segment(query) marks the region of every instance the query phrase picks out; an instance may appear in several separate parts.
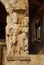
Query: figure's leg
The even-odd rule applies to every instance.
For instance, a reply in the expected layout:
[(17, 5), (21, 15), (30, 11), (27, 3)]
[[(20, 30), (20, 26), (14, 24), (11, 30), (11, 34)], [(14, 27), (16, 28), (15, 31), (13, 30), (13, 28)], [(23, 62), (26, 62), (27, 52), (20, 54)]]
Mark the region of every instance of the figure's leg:
[(28, 53), (28, 39), (27, 37), (24, 41), (24, 50), (27, 55)]

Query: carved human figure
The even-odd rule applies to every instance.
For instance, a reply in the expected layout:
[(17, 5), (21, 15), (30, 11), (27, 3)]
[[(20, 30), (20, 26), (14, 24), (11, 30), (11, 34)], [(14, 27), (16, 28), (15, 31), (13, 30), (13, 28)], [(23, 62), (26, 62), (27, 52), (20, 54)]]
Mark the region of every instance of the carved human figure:
[(18, 50), (17, 53), (15, 48), (17, 48), (17, 35), (19, 34), (19, 30), (20, 24), (18, 24), (18, 18), (16, 13), (13, 13), (12, 16), (12, 34), (13, 32), (12, 39), (12, 46), (13, 44), (12, 50), (13, 54), (17, 54)]
[[(17, 14), (16, 13), (12, 13), (12, 15), (7, 17), (7, 26), (6, 26), (6, 44), (7, 44), (7, 54), (10, 54), (11, 53), (13, 55), (13, 48), (15, 48), (15, 44), (18, 44), (16, 42), (17, 41), (17, 34), (18, 34), (18, 30), (20, 25), (16, 23), (18, 23)], [(14, 47), (13, 47), (14, 46)]]
[(24, 42), (24, 52), (27, 53), (28, 53), (28, 29), (29, 17), (24, 17), (24, 19), (22, 21), (23, 26), (22, 29), (22, 33), (25, 33), (26, 35)]
[(18, 50), (19, 54), (23, 54), (24, 52), (24, 41), (26, 37), (26, 34), (24, 33), (22, 33), (18, 35), (18, 46), (19, 44), (18, 48), (19, 46)]
[(19, 50), (20, 54), (24, 55), (22, 54), (26, 52), (27, 54), (28, 52), (28, 26), (29, 18), (28, 17), (24, 17), (23, 21), (22, 19), (21, 27), (19, 29), (21, 33), (18, 35), (18, 40), (19, 48), (20, 52)]
[(8, 14), (7, 18), (7, 22), (6, 31), (6, 39), (7, 51), (7, 56), (10, 52), (11, 48), (11, 41), (12, 29), (11, 24), (12, 26), (11, 22), (11, 18)]

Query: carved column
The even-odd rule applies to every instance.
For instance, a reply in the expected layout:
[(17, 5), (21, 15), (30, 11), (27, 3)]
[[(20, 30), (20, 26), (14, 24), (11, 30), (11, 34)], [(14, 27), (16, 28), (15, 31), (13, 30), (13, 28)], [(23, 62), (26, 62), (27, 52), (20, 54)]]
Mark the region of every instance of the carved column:
[[(6, 58), (8, 61), (12, 60), (19, 61), (23, 60), (21, 61), (26, 60), (28, 60), (26, 61), (30, 60), (28, 53), (28, 27), (29, 29), (28, 25), (29, 21), (28, 12), (28, 0), (10, 0), (10, 4), (9, 2), (7, 6), (6, 4), (6, 9), (9, 14), (7, 17), (7, 21), (6, 32), (6, 39), (7, 51)], [(12, 65), (14, 65), (13, 63)], [(21, 65), (21, 64), (20, 63), (20, 65)]]

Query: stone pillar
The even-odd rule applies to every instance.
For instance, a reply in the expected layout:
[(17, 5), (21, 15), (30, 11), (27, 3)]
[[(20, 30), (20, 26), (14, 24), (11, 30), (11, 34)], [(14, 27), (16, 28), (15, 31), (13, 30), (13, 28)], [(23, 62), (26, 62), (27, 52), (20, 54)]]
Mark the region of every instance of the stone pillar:
[[(27, 12), (28, 11), (28, 0), (10, 0), (10, 3), (9, 3), (6, 5), (6, 9), (9, 14), (9, 15), (7, 16), (7, 26), (6, 26), (6, 45), (7, 45), (7, 53), (5, 58), (5, 63), (6, 63), (6, 65), (10, 65), (10, 64), (12, 65), (24, 65), (25, 64), (25, 65), (28, 65), (27, 63), (29, 63), (28, 61), (30, 60), (29, 55), (28, 55), (28, 28), (30, 28), (28, 27), (28, 23), (29, 23), (29, 16), (28, 16), (28, 12)], [(14, 60), (14, 62), (10, 62), (10, 59), (12, 61)], [(26, 64), (25, 63), (24, 61), (27, 61)], [(23, 61), (21, 62), (21, 61)], [(9, 61), (9, 62), (8, 61)], [(10, 62), (10, 63), (9, 62)], [(12, 64), (11, 64), (12, 63)]]

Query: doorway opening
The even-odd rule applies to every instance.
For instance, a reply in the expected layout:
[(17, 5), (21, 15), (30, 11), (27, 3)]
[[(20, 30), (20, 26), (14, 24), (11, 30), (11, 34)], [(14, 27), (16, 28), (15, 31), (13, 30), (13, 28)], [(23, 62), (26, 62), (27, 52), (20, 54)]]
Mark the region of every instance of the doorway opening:
[(29, 51), (29, 53), (32, 54), (44, 54), (44, 1), (42, 0), (33, 0), (35, 1), (31, 0), (28, 2), (30, 3), (29, 6), (30, 6), (29, 8), (30, 10), (29, 11), (30, 15), (29, 13), (30, 23), (29, 27), (30, 25), (29, 29), (30, 27), (30, 41), (29, 48), (30, 46)]

